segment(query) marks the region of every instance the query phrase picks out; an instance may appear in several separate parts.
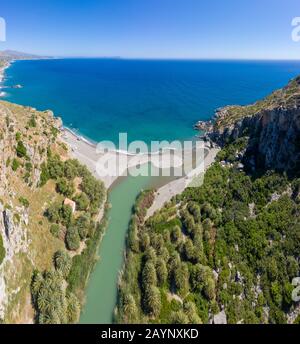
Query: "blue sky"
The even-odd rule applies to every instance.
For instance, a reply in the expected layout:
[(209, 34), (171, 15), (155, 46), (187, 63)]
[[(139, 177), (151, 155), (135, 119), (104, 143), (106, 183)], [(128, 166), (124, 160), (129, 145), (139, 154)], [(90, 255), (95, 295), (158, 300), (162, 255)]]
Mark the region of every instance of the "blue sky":
[(1, 0), (0, 14), (7, 22), (7, 43), (0, 42), (0, 49), (13, 49), (32, 53), (61, 56), (118, 56), (132, 58), (235, 58), (258, 59), (300, 59), (300, 43), (293, 42), (291, 38), (291, 22), (294, 17), (300, 17), (299, 0), (181, 0), (25, 0)]

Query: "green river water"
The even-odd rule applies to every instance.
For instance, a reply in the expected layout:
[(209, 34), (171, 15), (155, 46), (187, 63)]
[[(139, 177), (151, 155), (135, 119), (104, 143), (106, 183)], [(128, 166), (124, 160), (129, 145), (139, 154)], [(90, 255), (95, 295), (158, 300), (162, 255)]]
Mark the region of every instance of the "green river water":
[(139, 193), (143, 190), (160, 186), (168, 181), (165, 177), (144, 177), (140, 176), (136, 177), (129, 176), (119, 181), (111, 190), (109, 194), (109, 200), (112, 206), (109, 213), (109, 224), (99, 248), (99, 253), (100, 259), (97, 263), (91, 275), (86, 292), (86, 302), (80, 319), (80, 323), (85, 324), (107, 324), (112, 323), (114, 309), (116, 305), (117, 297), (117, 287), (119, 272), (123, 266), (125, 243), (128, 227), (132, 212), (132, 208)]

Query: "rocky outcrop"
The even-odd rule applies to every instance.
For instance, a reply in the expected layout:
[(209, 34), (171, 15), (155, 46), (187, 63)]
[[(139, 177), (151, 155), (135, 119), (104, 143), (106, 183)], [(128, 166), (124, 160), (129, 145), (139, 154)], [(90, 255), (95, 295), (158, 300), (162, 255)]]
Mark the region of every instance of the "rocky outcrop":
[(213, 324), (227, 324), (227, 317), (225, 312), (224, 310), (219, 313), (215, 315), (214, 314), (213, 320)]
[(221, 146), (240, 137), (249, 136), (248, 146), (244, 156), (244, 162), (250, 169), (273, 169), (289, 171), (296, 171), (300, 166), (300, 107), (290, 109), (284, 108), (280, 108), (269, 110), (265, 110), (252, 117), (247, 117), (237, 122), (231, 127), (225, 128), (221, 131), (215, 131), (210, 134), (210, 138)]
[(247, 169), (254, 171), (259, 169), (270, 170), (272, 169), (290, 172), (295, 172), (300, 171), (300, 78), (296, 78), (284, 89), (276, 92), (265, 100), (248, 107), (227, 107), (217, 111), (214, 127), (206, 133), (207, 137), (222, 147), (225, 145), (241, 137), (249, 137), (248, 145), (244, 155), (243, 162)]
[(7, 209), (3, 211), (3, 220), (5, 231), (6, 236), (9, 240), (10, 236), (10, 235), (13, 229), (13, 220), (12, 213), (10, 212), (11, 211)]

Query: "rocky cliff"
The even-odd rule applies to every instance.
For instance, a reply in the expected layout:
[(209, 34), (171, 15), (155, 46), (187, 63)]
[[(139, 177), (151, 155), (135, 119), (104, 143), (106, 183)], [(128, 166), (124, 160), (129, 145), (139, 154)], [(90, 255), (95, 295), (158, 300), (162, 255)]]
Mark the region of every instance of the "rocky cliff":
[(33, 312), (29, 287), (33, 269), (46, 269), (51, 263), (54, 250), (63, 246), (60, 241), (54, 238), (49, 231), (49, 224), (43, 216), (45, 209), (51, 202), (59, 197), (52, 182), (40, 188), (40, 179), (42, 167), (47, 158), (47, 152), (49, 148), (63, 157), (68, 158), (68, 151), (60, 139), (60, 131), (61, 121), (55, 118), (50, 111), (39, 112), (32, 108), (20, 106), (0, 101), (0, 108), (0, 321), (11, 323), (28, 323), (33, 321)]
[(208, 127), (206, 136), (218, 144), (222, 147), (236, 139), (242, 137), (248, 137), (249, 141), (243, 159), (243, 161), (248, 169), (254, 170), (265, 169), (269, 170), (272, 169), (296, 173), (300, 170), (300, 76), (290, 82), (286, 87), (275, 92), (266, 98), (252, 105), (246, 106), (230, 106), (218, 110), (214, 123)]

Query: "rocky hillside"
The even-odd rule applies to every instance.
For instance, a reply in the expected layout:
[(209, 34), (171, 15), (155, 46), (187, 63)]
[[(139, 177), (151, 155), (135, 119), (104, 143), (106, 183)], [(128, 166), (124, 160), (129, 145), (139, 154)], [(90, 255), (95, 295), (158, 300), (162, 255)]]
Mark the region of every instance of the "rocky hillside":
[(0, 263), (0, 318), (5, 318), (10, 322), (28, 322), (33, 321), (33, 315), (29, 290), (29, 286), (33, 267), (46, 268), (51, 260), (52, 251), (57, 245), (47, 230), (47, 224), (43, 216), (43, 212), (47, 204), (56, 194), (54, 186), (48, 185), (42, 189), (38, 187), (40, 181), (41, 167), (47, 158), (47, 149), (51, 147), (67, 157), (67, 151), (63, 145), (57, 138), (59, 131), (60, 121), (54, 118), (51, 112), (38, 112), (33, 109), (19, 106), (0, 101), (0, 236), (2, 243), (2, 253)]
[(252, 105), (246, 106), (230, 106), (219, 110), (216, 115), (216, 120), (208, 129), (208, 137), (223, 147), (223, 146), (241, 137), (248, 137), (249, 140), (243, 161), (250, 171), (269, 169), (283, 170), (294, 173), (299, 171), (300, 163), (300, 76), (290, 82), (286, 87), (275, 92), (266, 98)]
[[(104, 197), (104, 189), (102, 184), (94, 179), (88, 170), (76, 161), (70, 159), (68, 148), (62, 141), (60, 131), (61, 121), (53, 116), (50, 111), (39, 112), (32, 108), (15, 105), (7, 102), (0, 102), (0, 320), (6, 323), (24, 323), (41, 322), (56, 323), (77, 322), (79, 314), (79, 306), (86, 280), (92, 267), (95, 251), (101, 235), (97, 231), (96, 224)], [(59, 293), (45, 288), (50, 278), (55, 279)], [(70, 270), (72, 270), (70, 280), (67, 281)], [(47, 300), (43, 299), (47, 292)]]

